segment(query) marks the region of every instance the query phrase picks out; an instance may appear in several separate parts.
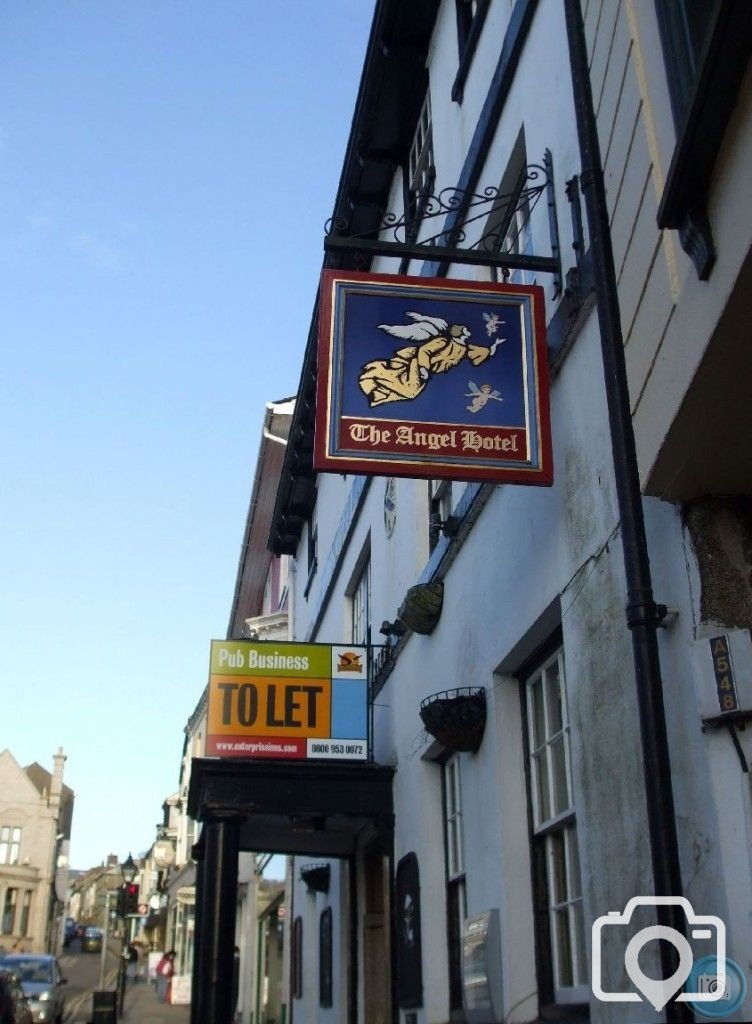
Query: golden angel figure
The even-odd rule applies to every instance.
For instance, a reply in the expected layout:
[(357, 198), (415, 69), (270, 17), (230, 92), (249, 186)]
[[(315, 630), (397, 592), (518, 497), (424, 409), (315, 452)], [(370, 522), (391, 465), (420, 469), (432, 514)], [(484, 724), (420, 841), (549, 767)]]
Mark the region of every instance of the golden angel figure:
[(449, 324), (446, 320), (414, 312), (405, 312), (414, 322), (407, 325), (378, 325), (379, 329), (395, 337), (416, 342), (395, 351), (391, 358), (374, 360), (363, 365), (358, 379), (360, 388), (367, 397), (371, 407), (391, 402), (413, 400), (420, 395), (433, 375), (447, 372), (467, 358), (475, 367), (489, 359), (503, 339), (497, 339), (489, 348), (467, 343), (471, 333), (465, 325)]

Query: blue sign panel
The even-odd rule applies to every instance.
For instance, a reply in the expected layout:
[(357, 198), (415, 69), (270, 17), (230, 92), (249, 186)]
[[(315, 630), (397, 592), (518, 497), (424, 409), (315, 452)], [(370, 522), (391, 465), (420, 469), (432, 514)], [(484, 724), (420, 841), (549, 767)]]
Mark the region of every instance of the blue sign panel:
[(315, 455), (315, 468), (323, 471), (551, 484), (552, 478), (543, 292), (536, 287), (326, 271), (322, 275)]

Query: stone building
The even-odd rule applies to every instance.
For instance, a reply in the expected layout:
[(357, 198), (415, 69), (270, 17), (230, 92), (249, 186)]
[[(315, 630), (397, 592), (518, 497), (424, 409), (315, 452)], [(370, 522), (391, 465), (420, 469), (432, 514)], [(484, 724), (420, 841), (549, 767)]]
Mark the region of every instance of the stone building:
[(49, 772), (36, 762), (22, 769), (8, 749), (0, 753), (0, 929), (0, 943), (7, 951), (22, 949), (35, 952), (58, 951), (62, 942), (62, 928), (67, 888), (67, 868), (74, 800), (73, 791), (62, 782), (65, 757), (61, 748), (53, 758), (53, 771)]

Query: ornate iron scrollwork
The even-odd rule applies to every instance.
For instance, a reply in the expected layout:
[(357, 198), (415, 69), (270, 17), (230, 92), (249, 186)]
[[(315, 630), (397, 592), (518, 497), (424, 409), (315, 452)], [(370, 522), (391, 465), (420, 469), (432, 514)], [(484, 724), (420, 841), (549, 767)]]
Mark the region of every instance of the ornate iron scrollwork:
[[(550, 273), (555, 277), (555, 295), (561, 289), (561, 269), (551, 153), (547, 150), (542, 164), (528, 164), (512, 192), (503, 192), (497, 187), (489, 186), (478, 191), (468, 191), (455, 186), (445, 188), (434, 194), (422, 194), (417, 205), (420, 214), (386, 212), (381, 219), (374, 238), (373, 230), (359, 235), (344, 234), (348, 227), (345, 217), (332, 217), (325, 226), (325, 250), (358, 252), (363, 254), (391, 256), (404, 259), (438, 260), (447, 263), (467, 263), (497, 267), (506, 278), (514, 270)], [(544, 196), (548, 206), (552, 256), (538, 256), (525, 252), (525, 241), (533, 212)], [(471, 225), (486, 222), (478, 238), (469, 243)], [(418, 226), (421, 233), (420, 241), (415, 240)]]

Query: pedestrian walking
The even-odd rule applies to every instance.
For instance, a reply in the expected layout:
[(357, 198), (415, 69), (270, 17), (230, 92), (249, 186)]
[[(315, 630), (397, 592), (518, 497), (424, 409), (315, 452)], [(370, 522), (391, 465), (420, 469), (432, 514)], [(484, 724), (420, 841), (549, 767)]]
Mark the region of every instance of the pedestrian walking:
[(177, 954), (173, 949), (164, 954), (158, 963), (156, 968), (157, 982), (157, 993), (159, 1001), (165, 1003), (169, 1001), (171, 979), (174, 973), (174, 961)]
[(134, 983), (138, 982), (138, 969), (139, 955), (137, 947), (132, 942), (128, 944), (125, 952), (126, 966), (126, 977), (129, 982)]

